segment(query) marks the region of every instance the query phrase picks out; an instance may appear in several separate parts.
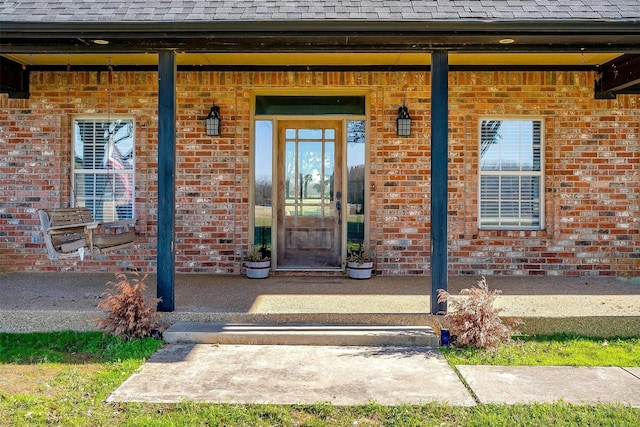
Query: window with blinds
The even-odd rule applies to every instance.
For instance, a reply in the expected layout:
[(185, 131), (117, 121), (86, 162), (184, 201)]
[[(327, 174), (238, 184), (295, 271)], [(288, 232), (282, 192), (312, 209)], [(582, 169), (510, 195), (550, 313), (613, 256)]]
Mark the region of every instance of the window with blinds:
[(479, 228), (484, 229), (541, 229), (543, 224), (542, 197), (543, 191), (542, 124), (541, 120), (527, 120), (508, 119), (504, 120), (483, 120), (480, 124)]
[(88, 207), (95, 221), (110, 221), (134, 218), (135, 184), (135, 174), (134, 123), (133, 119), (125, 119), (109, 120), (105, 118), (76, 118), (73, 122), (73, 137), (72, 196), (73, 205)]

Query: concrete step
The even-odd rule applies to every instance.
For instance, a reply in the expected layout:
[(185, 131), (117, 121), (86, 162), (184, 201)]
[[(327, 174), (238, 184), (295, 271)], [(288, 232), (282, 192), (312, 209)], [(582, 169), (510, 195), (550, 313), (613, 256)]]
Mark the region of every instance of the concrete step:
[(373, 325), (377, 326), (384, 325), (401, 325), (406, 326), (421, 325), (434, 326), (441, 317), (437, 319), (427, 313), (328, 313), (324, 312), (312, 313), (301, 312), (281, 313), (262, 313), (244, 312), (240, 313), (228, 312), (200, 312), (182, 310), (171, 312), (160, 312), (160, 320), (167, 324), (172, 324), (182, 322), (208, 323), (245, 324), (289, 325)]
[(269, 324), (178, 322), (169, 327), (163, 334), (164, 340), (170, 343), (280, 345), (315, 345), (338, 346), (384, 346), (382, 345), (437, 347), (439, 342), (438, 337), (430, 327), (424, 326), (355, 325), (299, 324)]

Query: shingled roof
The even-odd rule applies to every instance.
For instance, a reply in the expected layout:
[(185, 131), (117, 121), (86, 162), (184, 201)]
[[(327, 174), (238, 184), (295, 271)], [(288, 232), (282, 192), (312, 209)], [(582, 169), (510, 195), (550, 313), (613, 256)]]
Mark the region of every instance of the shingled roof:
[(80, 23), (99, 22), (153, 22), (158, 23), (181, 22), (242, 21), (354, 20), (395, 21), (432, 21), (461, 20), (470, 21), (591, 20), (612, 21), (640, 19), (640, 0), (407, 0), (173, 0), (3, 0), (0, 4), (0, 22)]

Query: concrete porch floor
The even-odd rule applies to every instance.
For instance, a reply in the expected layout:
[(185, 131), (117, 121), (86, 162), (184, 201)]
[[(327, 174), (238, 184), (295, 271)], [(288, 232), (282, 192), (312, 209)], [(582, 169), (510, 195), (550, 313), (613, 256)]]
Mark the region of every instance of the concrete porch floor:
[[(176, 274), (175, 312), (161, 314), (163, 321), (169, 324), (177, 322), (312, 323), (399, 325), (428, 325), (437, 330), (439, 320), (429, 315), (431, 284), (429, 276), (378, 276), (366, 281), (351, 280), (343, 276), (288, 275), (272, 274), (268, 279), (248, 279), (243, 276)], [(640, 285), (635, 281), (604, 277), (543, 277), (489, 276), (487, 280), (490, 288), (503, 291), (496, 301), (504, 317), (519, 317), (525, 321), (519, 331), (525, 333), (570, 332), (601, 336), (640, 336)], [(116, 279), (112, 273), (1, 273), (0, 278), (0, 332), (74, 329), (79, 330), (95, 330), (95, 319), (102, 311), (96, 307), (101, 295), (107, 288), (106, 283)], [(455, 295), (462, 289), (476, 284), (479, 276), (454, 276), (449, 278), (449, 292)], [(150, 274), (146, 280), (148, 297), (156, 297), (156, 276)]]

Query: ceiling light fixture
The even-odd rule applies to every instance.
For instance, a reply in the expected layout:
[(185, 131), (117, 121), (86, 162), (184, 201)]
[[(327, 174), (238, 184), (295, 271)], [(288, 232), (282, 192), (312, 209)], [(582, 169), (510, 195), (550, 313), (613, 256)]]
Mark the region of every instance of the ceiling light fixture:
[(510, 38), (503, 38), (505, 39), (500, 39), (499, 42), (501, 44), (512, 44), (516, 41), (514, 39)]

